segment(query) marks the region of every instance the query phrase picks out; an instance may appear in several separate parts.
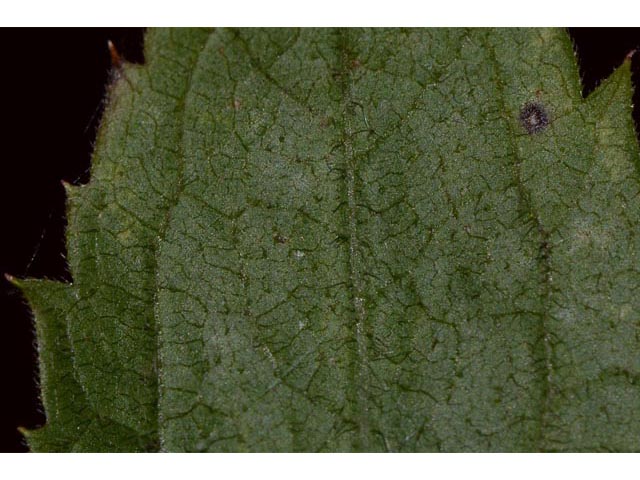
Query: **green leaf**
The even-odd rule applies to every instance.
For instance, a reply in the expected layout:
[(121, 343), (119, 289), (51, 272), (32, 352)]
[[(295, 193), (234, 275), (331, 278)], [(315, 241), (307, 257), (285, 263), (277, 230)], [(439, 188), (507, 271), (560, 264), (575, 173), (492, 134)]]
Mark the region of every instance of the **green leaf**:
[(90, 185), (69, 188), (68, 248), (73, 284), (20, 280), (36, 313), (47, 427), (27, 434), (34, 450), (146, 451), (640, 451), (640, 240), (639, 153), (631, 116), (630, 61), (583, 100), (571, 42), (562, 30), (327, 30), (174, 30), (151, 30), (146, 37), (146, 66), (125, 65), (112, 89), (96, 147)]

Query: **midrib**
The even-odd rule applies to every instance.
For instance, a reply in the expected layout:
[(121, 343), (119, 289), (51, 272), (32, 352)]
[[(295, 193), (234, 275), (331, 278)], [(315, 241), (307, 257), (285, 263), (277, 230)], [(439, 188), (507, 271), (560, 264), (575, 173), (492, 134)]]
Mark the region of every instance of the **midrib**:
[(370, 426), (368, 420), (368, 402), (367, 398), (369, 380), (368, 375), (367, 344), (365, 331), (366, 313), (358, 234), (357, 215), (358, 211), (356, 185), (357, 161), (352, 142), (353, 130), (352, 126), (353, 108), (349, 44), (350, 40), (350, 32), (349, 28), (338, 29), (339, 80), (341, 89), (342, 133), (342, 141), (344, 149), (345, 176), (347, 203), (348, 252), (350, 283), (352, 291), (352, 299), (355, 316), (354, 334), (356, 341), (357, 356), (355, 368), (354, 391), (356, 412), (359, 432), (358, 439), (359, 444), (357, 450), (369, 451)]

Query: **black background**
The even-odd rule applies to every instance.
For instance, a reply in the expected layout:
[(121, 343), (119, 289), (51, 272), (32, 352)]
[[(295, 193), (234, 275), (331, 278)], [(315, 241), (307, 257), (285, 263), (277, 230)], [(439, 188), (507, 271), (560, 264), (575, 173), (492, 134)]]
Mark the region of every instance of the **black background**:
[[(123, 57), (132, 62), (143, 63), (143, 29), (95, 29), (0, 29), (0, 277), (0, 441), (0, 452), (19, 452), (27, 449), (16, 427), (34, 427), (44, 423), (45, 417), (38, 396), (36, 356), (32, 320), (22, 295), (1, 276), (6, 272), (17, 277), (32, 277), (71, 280), (66, 267), (64, 236), (64, 193), (61, 180), (76, 184), (87, 182), (91, 150), (102, 111), (102, 103), (111, 63), (106, 41), (111, 39)], [(568, 29), (576, 45), (585, 95), (612, 72), (630, 51), (640, 47), (640, 29), (586, 29)], [(634, 84), (640, 84), (640, 53), (635, 55), (632, 66)], [(636, 131), (640, 122), (640, 108), (635, 107)], [(640, 88), (636, 88), (634, 104), (640, 104)]]

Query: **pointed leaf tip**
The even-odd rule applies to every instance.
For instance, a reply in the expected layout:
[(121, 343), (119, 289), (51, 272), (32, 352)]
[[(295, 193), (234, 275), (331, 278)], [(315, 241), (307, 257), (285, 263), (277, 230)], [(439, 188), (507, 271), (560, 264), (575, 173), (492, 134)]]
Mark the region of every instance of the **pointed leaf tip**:
[(17, 287), (21, 287), (22, 283), (19, 279), (8, 273), (4, 273), (4, 277), (8, 282)]
[(112, 67), (116, 69), (121, 69), (123, 64), (123, 60), (121, 56), (117, 50), (114, 44), (111, 40), (107, 40), (107, 44), (110, 55)]

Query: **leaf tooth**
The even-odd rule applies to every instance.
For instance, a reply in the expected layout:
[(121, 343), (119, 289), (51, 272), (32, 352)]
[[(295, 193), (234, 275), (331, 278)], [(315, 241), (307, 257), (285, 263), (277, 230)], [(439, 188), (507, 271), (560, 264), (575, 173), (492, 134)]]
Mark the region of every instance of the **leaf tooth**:
[(70, 183), (64, 180), (61, 180), (61, 183), (64, 188), (66, 194), (67, 204), (69, 206), (74, 205), (74, 206), (78, 204), (80, 199), (82, 190), (84, 189), (84, 185), (77, 186)]
[(27, 278), (25, 279), (18, 279), (11, 277), (12, 283), (21, 289), (25, 294), (30, 303), (36, 308), (45, 308), (49, 310), (63, 308), (71, 305), (72, 298), (70, 294), (72, 288), (70, 284), (52, 280)]
[(632, 106), (631, 101), (633, 90), (631, 78), (631, 59), (628, 55), (624, 60), (622, 64), (618, 67), (605, 79), (588, 95), (586, 100), (595, 107), (606, 112), (608, 106), (612, 106), (611, 101), (614, 97), (622, 95), (627, 102), (630, 110)]
[(68, 339), (67, 326), (76, 304), (75, 289), (72, 284), (43, 279), (15, 279), (11, 277), (13, 281), (24, 293), (33, 311), (38, 338), (38, 351), (40, 367), (40, 381), (42, 385), (42, 400), (47, 416), (47, 424), (41, 428), (35, 429), (19, 428), (33, 451), (68, 451), (91, 419), (93, 415), (87, 407), (83, 391), (75, 379), (73, 353)]
[(4, 276), (7, 281), (17, 287), (20, 288), (20, 281), (9, 273), (4, 273)]

